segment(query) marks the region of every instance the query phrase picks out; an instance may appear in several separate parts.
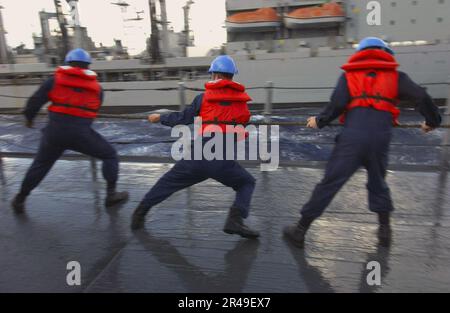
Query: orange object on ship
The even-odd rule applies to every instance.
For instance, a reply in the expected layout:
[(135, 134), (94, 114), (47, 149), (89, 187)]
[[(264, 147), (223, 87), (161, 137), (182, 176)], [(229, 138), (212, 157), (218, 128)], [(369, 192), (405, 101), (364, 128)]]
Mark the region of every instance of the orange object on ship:
[(320, 6), (317, 6), (297, 9), (287, 14), (286, 16), (292, 18), (303, 19), (307, 19), (325, 17), (336, 17), (345, 16), (344, 10), (340, 4), (332, 2), (333, 3), (327, 3)]
[(227, 18), (227, 22), (234, 23), (248, 23), (269, 22), (276, 22), (280, 21), (280, 17), (278, 15), (276, 10), (272, 8), (262, 8), (255, 11), (238, 13), (232, 15)]

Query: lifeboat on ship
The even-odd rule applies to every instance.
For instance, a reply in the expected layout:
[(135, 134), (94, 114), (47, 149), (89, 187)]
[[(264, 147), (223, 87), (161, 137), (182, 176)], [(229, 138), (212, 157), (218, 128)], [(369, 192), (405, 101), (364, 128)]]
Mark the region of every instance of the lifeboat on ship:
[(272, 8), (262, 8), (254, 11), (237, 13), (229, 16), (226, 20), (226, 27), (229, 32), (246, 32), (250, 31), (254, 32), (263, 31), (261, 32), (270, 31), (274, 31), (281, 26), (282, 21), (276, 10)]
[(338, 26), (340, 23), (345, 22), (346, 17), (344, 10), (339, 3), (332, 2), (330, 3), (326, 3), (322, 5), (303, 8), (296, 9), (289, 13), (284, 15), (284, 22), (286, 27), (292, 29), (311, 27), (329, 27)]

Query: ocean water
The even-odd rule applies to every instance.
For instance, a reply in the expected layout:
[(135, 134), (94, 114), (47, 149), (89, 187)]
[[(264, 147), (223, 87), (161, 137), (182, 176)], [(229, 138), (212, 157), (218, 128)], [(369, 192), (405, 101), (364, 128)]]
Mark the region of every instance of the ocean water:
[[(93, 127), (113, 144), (120, 155), (135, 156), (170, 157), (172, 143), (178, 139), (171, 136), (171, 129), (162, 125), (149, 123), (145, 120), (110, 118), (106, 119), (102, 118), (96, 121)], [(341, 127), (326, 127), (320, 131), (297, 126), (281, 126), (279, 142), (281, 160), (296, 161), (326, 161), (333, 149), (335, 136), (341, 131)], [(390, 164), (411, 164), (430, 165), (439, 163), (442, 150), (441, 145), (445, 130), (440, 129), (425, 135), (420, 129), (402, 128), (396, 128), (394, 132), (390, 153)], [(39, 129), (43, 128), (47, 121), (47, 116), (40, 116), (36, 119), (34, 129), (29, 129), (23, 126), (23, 116), (11, 115), (0, 115), (0, 152), (24, 152), (31, 153), (37, 150), (41, 133)], [(281, 121), (305, 121), (308, 115), (314, 115), (319, 112), (319, 108), (306, 108), (304, 109), (293, 109), (275, 110), (271, 118), (272, 122)], [(401, 115), (400, 122), (418, 124), (423, 121), (422, 117), (412, 110), (404, 110)], [(256, 121), (265, 119), (262, 115), (254, 114), (251, 120)], [(65, 153), (74, 153), (70, 150)]]

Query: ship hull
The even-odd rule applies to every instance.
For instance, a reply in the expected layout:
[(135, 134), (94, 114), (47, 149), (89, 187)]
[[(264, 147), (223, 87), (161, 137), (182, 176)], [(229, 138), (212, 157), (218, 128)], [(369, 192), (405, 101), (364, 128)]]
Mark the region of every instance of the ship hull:
[[(281, 53), (265, 53), (249, 55), (234, 55), (240, 73), (235, 77), (238, 81), (249, 87), (264, 87), (268, 81), (273, 82), (274, 87), (288, 87), (288, 89), (275, 89), (273, 95), (273, 103), (275, 107), (282, 104), (289, 104), (301, 106), (306, 104), (327, 102), (339, 76), (342, 72), (340, 66), (345, 63), (354, 50), (349, 49), (343, 50), (319, 49), (318, 54), (312, 58), (310, 49), (301, 49), (297, 52)], [(396, 57), (400, 65), (400, 70), (406, 72), (413, 80), (427, 88), (432, 97), (436, 99), (446, 99), (449, 93), (448, 81), (450, 73), (450, 45), (441, 45), (406, 47), (396, 47)], [(106, 93), (104, 107), (111, 107), (131, 107), (163, 107), (178, 106), (180, 102), (177, 79), (166, 81), (143, 81), (113, 82), (101, 83), (105, 89), (139, 89), (174, 88), (170, 91), (132, 90)], [(28, 97), (37, 89), (39, 85), (0, 85), (0, 95), (9, 95), (19, 97)], [(0, 109), (15, 108), (20, 108), (24, 106), (26, 99), (0, 97)], [(255, 104), (265, 104), (267, 97), (266, 89), (252, 89), (248, 91)], [(186, 86), (196, 88), (202, 88), (207, 79), (186, 81)], [(212, 56), (203, 58), (196, 58), (195, 63), (206, 66), (213, 60)], [(199, 91), (186, 90), (186, 104), (190, 103)], [(185, 66), (190, 63), (190, 58), (180, 59), (173, 65), (174, 69), (179, 63)], [(299, 86), (303, 89), (293, 89)]]

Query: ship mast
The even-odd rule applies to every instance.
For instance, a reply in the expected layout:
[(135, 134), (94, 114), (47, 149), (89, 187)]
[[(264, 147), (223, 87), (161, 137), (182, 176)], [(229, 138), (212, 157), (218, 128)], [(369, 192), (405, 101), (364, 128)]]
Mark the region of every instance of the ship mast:
[(74, 47), (79, 48), (83, 47), (81, 25), (79, 16), (78, 5), (78, 0), (66, 0), (70, 7), (71, 16), (73, 25), (74, 35)]
[(8, 53), (6, 39), (5, 35), (6, 31), (4, 29), (2, 14), (1, 10), (3, 9), (3, 6), (0, 5), (0, 64), (4, 64), (9, 63), (8, 60)]
[(160, 4), (161, 18), (160, 24), (162, 25), (162, 37), (161, 35), (162, 43), (162, 47), (163, 57), (167, 58), (169, 55), (169, 49), (168, 28), (168, 22), (167, 18), (166, 1), (164, 0), (159, 0)]
[(65, 56), (68, 52), (70, 48), (69, 45), (68, 35), (66, 25), (67, 25), (62, 9), (61, 5), (60, 0), (54, 0), (54, 1), (58, 23), (61, 31), (62, 44), (62, 48), (60, 51), (60, 61), (64, 60)]
[(160, 49), (159, 44), (159, 31), (157, 23), (158, 23), (156, 15), (156, 11), (155, 0), (150, 0), (148, 1), (149, 5), (150, 13), (151, 33), (150, 40), (149, 54), (151, 59), (151, 63), (153, 64), (160, 63), (162, 62), (162, 58)]
[(187, 57), (188, 53), (188, 47), (192, 45), (190, 35), (190, 27), (189, 20), (190, 6), (195, 3), (193, 2), (195, 1), (189, 0), (183, 8), (184, 14), (184, 27), (183, 34), (184, 32), (183, 52), (183, 56)]

